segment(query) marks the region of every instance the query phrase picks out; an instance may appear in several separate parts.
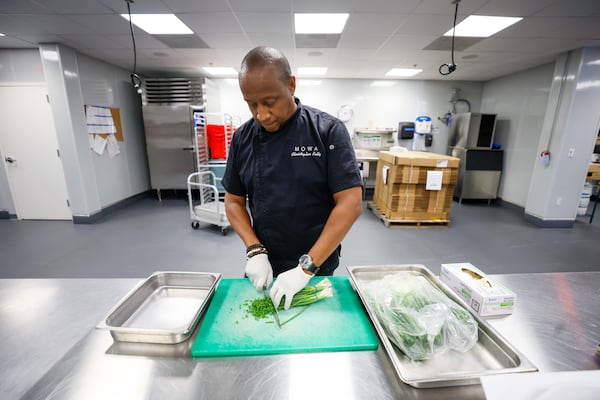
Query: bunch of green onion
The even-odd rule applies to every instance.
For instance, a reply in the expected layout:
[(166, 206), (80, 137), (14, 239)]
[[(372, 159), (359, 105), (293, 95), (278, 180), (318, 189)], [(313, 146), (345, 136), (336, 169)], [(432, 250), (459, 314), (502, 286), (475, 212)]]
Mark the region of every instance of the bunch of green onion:
[[(321, 300), (332, 296), (333, 294), (331, 286), (331, 282), (326, 278), (313, 285), (306, 286), (295, 294), (292, 300), (291, 307), (307, 306)], [(277, 310), (284, 310), (285, 296), (283, 296)]]
[[(307, 306), (324, 299), (333, 296), (332, 286), (330, 280), (326, 278), (313, 285), (310, 285), (305, 287), (295, 294), (292, 300), (291, 307)], [(246, 307), (248, 313), (258, 320), (265, 318), (275, 313), (275, 308), (270, 298), (268, 296), (246, 301), (242, 305)], [(283, 311), (285, 302), (285, 295), (281, 301), (278, 309)]]

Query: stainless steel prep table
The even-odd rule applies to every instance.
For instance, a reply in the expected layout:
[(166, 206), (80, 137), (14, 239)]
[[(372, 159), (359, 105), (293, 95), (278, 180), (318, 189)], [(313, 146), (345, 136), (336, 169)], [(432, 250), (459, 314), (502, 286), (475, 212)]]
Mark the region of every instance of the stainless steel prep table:
[[(0, 350), (3, 355), (0, 362), (0, 397), (38, 399), (165, 399), (287, 399), (303, 398), (386, 399), (484, 399), (481, 385), (436, 389), (415, 389), (399, 382), (383, 349), (355, 352), (299, 354), (259, 357), (207, 359), (190, 359), (181, 346), (154, 345), (125, 347), (115, 346), (109, 332), (92, 329), (111, 306), (140, 280), (100, 279), (90, 280), (0, 280)], [(501, 334), (520, 350), (543, 372), (600, 369), (600, 359), (594, 354), (600, 339), (600, 272), (495, 275), (494, 279), (514, 290), (518, 295), (516, 311), (512, 316), (489, 321)], [(43, 309), (53, 310), (53, 314), (44, 317)], [(18, 288), (27, 287), (27, 296)], [(85, 281), (83, 286), (76, 281)]]

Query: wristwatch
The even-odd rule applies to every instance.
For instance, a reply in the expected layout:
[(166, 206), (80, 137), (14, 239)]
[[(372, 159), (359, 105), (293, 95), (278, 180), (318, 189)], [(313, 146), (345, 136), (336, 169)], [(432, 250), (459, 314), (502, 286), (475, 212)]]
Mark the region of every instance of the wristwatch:
[(319, 272), (320, 268), (315, 265), (310, 255), (306, 254), (305, 254), (300, 257), (299, 261), (299, 265), (303, 270), (308, 272), (314, 276), (315, 275)]

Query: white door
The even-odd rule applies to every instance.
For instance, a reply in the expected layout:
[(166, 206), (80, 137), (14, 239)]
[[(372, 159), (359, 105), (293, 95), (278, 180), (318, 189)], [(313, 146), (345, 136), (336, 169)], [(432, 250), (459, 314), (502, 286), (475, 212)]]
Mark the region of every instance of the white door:
[(66, 220), (72, 220), (72, 215), (67, 202), (67, 192), (63, 169), (58, 153), (58, 146), (50, 104), (47, 100), (47, 86), (0, 86), (0, 107), (2, 118), (0, 125), (0, 150), (7, 175), (14, 205), (19, 219)]

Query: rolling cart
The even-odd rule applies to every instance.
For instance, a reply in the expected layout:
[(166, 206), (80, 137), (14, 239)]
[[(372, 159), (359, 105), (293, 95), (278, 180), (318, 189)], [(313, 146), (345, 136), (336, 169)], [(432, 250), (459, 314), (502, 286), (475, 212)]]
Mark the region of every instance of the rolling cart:
[[(215, 225), (219, 227), (223, 235), (226, 235), (231, 225), (226, 215), (224, 201), (220, 199), (218, 186), (221, 179), (216, 177), (215, 173), (211, 171), (203, 171), (190, 174), (187, 179), (188, 196), (188, 200), (192, 229), (199, 229), (201, 222)], [(194, 198), (194, 193), (198, 191), (198, 198)]]

